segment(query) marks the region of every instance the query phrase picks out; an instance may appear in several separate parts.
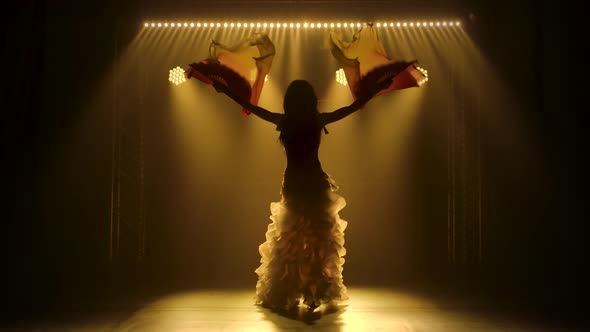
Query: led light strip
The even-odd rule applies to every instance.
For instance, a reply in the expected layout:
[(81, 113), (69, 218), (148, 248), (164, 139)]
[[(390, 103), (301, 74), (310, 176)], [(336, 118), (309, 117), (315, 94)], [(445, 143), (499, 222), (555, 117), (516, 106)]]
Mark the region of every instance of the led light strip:
[[(281, 23), (255, 22), (208, 22), (144, 22), (144, 28), (229, 28), (291, 28), (303, 29), (340, 28), (361, 28), (369, 23), (351, 22), (332, 22), (328, 23), (324, 22), (285, 22)], [(397, 22), (377, 22), (372, 24), (378, 28), (385, 28), (389, 27), (393, 28), (400, 27), (398, 28), (417, 27), (421, 28), (438, 27), (461, 27), (461, 21), (399, 21)]]

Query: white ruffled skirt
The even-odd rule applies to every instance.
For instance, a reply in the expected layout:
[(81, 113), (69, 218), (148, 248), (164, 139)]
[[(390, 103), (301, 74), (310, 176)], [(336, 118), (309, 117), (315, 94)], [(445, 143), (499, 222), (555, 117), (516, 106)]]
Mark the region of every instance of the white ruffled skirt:
[(302, 303), (313, 308), (323, 304), (335, 304), (348, 299), (342, 276), (345, 252), (344, 241), (344, 231), (348, 222), (339, 218), (339, 212), (346, 204), (345, 199), (328, 189), (320, 193), (320, 199), (314, 199), (311, 207), (309, 201), (302, 206), (292, 199), (287, 200), (283, 194), (281, 202), (271, 202), (271, 220), (266, 233), (266, 241), (260, 245), (261, 264), (255, 272), (258, 276), (256, 291), (257, 304), (276, 309), (290, 309)]

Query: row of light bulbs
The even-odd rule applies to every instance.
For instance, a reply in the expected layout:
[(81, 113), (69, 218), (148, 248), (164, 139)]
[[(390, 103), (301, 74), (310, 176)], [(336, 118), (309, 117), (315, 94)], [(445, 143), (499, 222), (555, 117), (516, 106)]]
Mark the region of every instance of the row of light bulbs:
[[(302, 23), (259, 23), (238, 23), (230, 22), (202, 23), (186, 22), (182, 23), (154, 22), (146, 22), (143, 26), (147, 28), (174, 27), (178, 28), (183, 27), (199, 28), (202, 27), (207, 28), (220, 27), (255, 28), (267, 27), (274, 28), (288, 28), (328, 28), (355, 27), (359, 28), (362, 26), (367, 25), (367, 23), (351, 23), (347, 22), (329, 23), (310, 23), (306, 22)], [(378, 22), (374, 24), (377, 27), (452, 27), (461, 25), (460, 21), (427, 21), (418, 22)]]

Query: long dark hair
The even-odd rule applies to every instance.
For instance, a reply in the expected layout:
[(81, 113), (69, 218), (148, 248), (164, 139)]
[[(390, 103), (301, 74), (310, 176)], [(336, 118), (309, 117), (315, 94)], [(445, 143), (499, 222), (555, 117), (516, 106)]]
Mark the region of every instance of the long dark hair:
[(295, 80), (289, 85), (285, 94), (283, 106), (286, 115), (295, 119), (296, 118), (308, 117), (311, 115), (315, 116), (318, 112), (317, 106), (318, 100), (312, 85), (308, 81), (302, 80)]
[(279, 129), (281, 132), (279, 138), (284, 147), (292, 139), (296, 136), (300, 139), (302, 135), (309, 135), (314, 136), (313, 142), (317, 133), (317, 144), (319, 144), (319, 137), (321, 133), (319, 127), (318, 116), (319, 112), (317, 106), (318, 100), (313, 87), (308, 81), (302, 80), (296, 80), (291, 82), (286, 91), (283, 104), (285, 115), (284, 120)]

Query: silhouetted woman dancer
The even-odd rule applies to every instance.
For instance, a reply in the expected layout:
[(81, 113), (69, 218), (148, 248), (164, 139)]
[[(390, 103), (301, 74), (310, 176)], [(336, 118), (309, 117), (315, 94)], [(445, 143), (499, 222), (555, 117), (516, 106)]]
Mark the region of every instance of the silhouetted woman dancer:
[[(296, 80), (289, 85), (284, 98), (284, 114), (271, 112), (263, 108), (256, 106), (234, 94), (222, 83), (213, 83), (216, 90), (225, 93), (247, 110), (264, 120), (275, 124), (280, 132), (279, 138), (287, 156), (287, 165), (283, 179), (280, 202), (271, 203), (271, 220), (266, 235), (266, 240), (259, 248), (262, 263), (256, 271), (258, 278), (256, 294), (258, 304), (277, 310), (289, 310), (297, 307), (302, 303), (312, 310), (323, 304), (335, 304), (348, 298), (342, 277), (342, 266), (344, 262), (344, 232), (347, 222), (339, 218), (338, 212), (345, 206), (345, 199), (333, 192), (338, 188), (323, 170), (318, 157), (322, 131), (326, 125), (342, 119), (358, 110), (380, 91), (390, 86), (396, 73), (390, 73), (350, 105), (328, 113), (318, 113), (317, 98), (313, 88), (306, 80)], [(403, 70), (411, 63), (399, 62), (399, 71)]]

